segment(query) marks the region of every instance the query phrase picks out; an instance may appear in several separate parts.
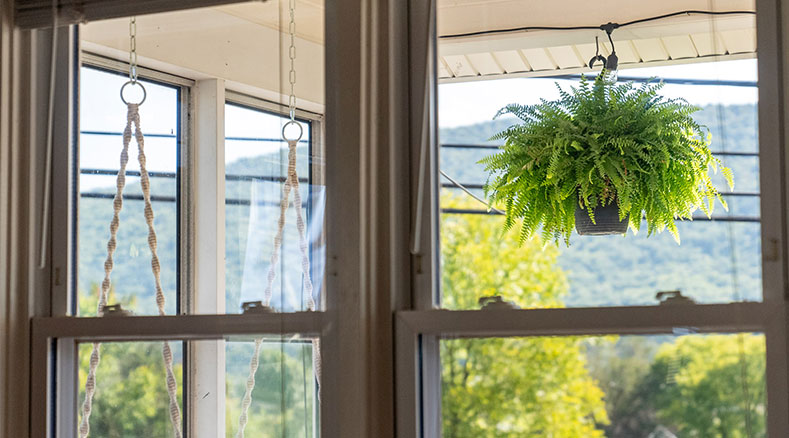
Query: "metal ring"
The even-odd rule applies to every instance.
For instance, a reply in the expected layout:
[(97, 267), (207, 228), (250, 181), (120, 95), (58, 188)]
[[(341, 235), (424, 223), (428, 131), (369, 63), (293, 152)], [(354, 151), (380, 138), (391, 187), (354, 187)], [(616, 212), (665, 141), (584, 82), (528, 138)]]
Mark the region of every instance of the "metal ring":
[(143, 93), (142, 100), (135, 105), (142, 105), (145, 101), (147, 97), (147, 92), (145, 88), (141, 82), (130, 80), (123, 84), (120, 90), (120, 97), (124, 104), (128, 105), (129, 104), (124, 97), (124, 91), (127, 86), (132, 85), (138, 85), (142, 89)]
[[(294, 120), (290, 120), (283, 126), (282, 131), (282, 138), (287, 141), (297, 141), (301, 140), (304, 131), (302, 126), (299, 122)], [(295, 124), (299, 129), (299, 133), (298, 137), (294, 139), (290, 139), (286, 136), (285, 131), (287, 127)]]

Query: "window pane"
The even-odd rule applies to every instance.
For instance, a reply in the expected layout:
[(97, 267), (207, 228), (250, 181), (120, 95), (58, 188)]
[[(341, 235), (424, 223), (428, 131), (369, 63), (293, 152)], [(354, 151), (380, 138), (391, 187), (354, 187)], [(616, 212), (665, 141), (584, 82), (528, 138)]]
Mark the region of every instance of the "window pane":
[[(120, 437), (148, 437), (167, 438), (173, 436), (167, 385), (167, 375), (163, 359), (161, 342), (114, 342), (100, 344), (100, 359), (95, 376), (95, 390), (89, 422), (91, 437), (101, 438)], [(82, 420), (81, 409), (85, 399), (85, 389), (93, 347), (93, 343), (80, 343), (79, 348), (79, 397), (77, 407), (80, 422)], [(179, 409), (183, 419), (183, 346), (181, 342), (169, 342), (173, 358), (173, 372), (177, 387), (177, 396)]]
[[(255, 387), (251, 394), (251, 403), (248, 410), (248, 420), (245, 430), (246, 436), (268, 438), (293, 437), (314, 437), (318, 429), (317, 380), (314, 371), (314, 351), (312, 342), (308, 340), (295, 340), (264, 339), (261, 344), (258, 357), (259, 361), (258, 368), (255, 374)], [(226, 343), (226, 437), (237, 436), (241, 412), (250, 372), (250, 362), (255, 350), (255, 341), (251, 339), (229, 338)]]
[[(155, 134), (177, 134), (180, 109), (185, 127), (181, 138), (184, 148), (165, 159), (153, 155), (148, 160), (161, 166), (160, 184), (190, 184), (185, 197), (159, 191), (154, 207), (157, 214), (174, 200), (183, 199), (181, 222), (173, 215), (172, 242), (176, 242), (177, 223), (185, 224), (182, 233), (195, 231), (195, 236), (182, 235), (170, 261), (180, 258), (183, 271), (167, 273), (168, 310), (177, 308), (175, 291), (180, 277), (184, 313), (239, 313), (245, 301), (261, 301), (280, 311), (318, 310), (323, 297), (323, 216), (325, 196), (319, 122), (324, 112), (324, 1), (271, 0), (242, 2), (139, 16), (134, 20), (136, 56), (141, 72), (159, 78), (159, 71), (180, 83), (194, 81), (194, 86), (188, 89), (188, 108), (178, 108), (176, 99), (167, 108), (148, 86), (148, 100), (141, 106), (143, 129), (149, 144)], [(273, 267), (274, 280), (271, 289), (267, 287), (282, 188), (287, 171), (287, 144), (282, 141), (282, 130), (289, 118), (291, 104), (304, 133), (298, 146), (298, 170), (310, 267), (308, 276), (314, 284), (312, 293), (304, 290), (299, 238), (293, 209), (287, 213), (281, 257)], [(105, 65), (120, 65), (130, 59), (130, 17), (91, 22), (79, 30), (87, 61)], [(104, 110), (105, 104), (116, 104), (118, 88), (103, 87), (82, 100), (96, 114), (82, 129), (107, 132), (106, 124), (126, 121), (123, 110)], [(85, 258), (96, 270), (79, 286), (86, 290), (103, 277), (103, 244), (92, 229)], [(139, 313), (152, 313), (143, 286), (122, 290), (120, 273), (115, 292), (119, 301)], [(225, 150), (227, 204), (210, 207), (218, 201), (214, 191), (219, 184), (206, 170), (217, 164), (213, 152)], [(227, 227), (224, 233), (217, 233), (212, 222), (194, 215), (223, 209)], [(119, 247), (116, 267), (129, 266), (136, 275), (144, 271), (121, 258), (124, 253), (138, 254), (136, 241), (134, 248)], [(224, 240), (224, 254), (195, 254), (204, 247), (222, 248), (210, 243), (215, 239)], [(216, 110), (212, 95), (248, 105), (228, 104), (225, 113)], [(205, 277), (215, 269), (217, 278), (225, 278), (225, 288), (218, 287)], [(177, 174), (177, 163), (196, 171)], [(105, 180), (94, 182), (92, 188), (112, 190), (112, 186), (97, 185)], [(160, 241), (160, 251), (168, 251), (170, 242)], [(225, 128), (224, 144), (214, 134)], [(206, 114), (224, 115), (224, 120), (214, 120)], [(128, 236), (119, 235), (119, 243), (131, 242)], [(88, 83), (86, 94), (101, 84)], [(127, 222), (121, 216), (121, 232)], [(122, 85), (126, 73), (118, 77)]]
[[(182, 427), (218, 425), (217, 430), (224, 428), (226, 437), (238, 436), (245, 397), (249, 396), (244, 425), (244, 436), (267, 438), (293, 437), (304, 438), (315, 437), (319, 429), (318, 410), (318, 377), (315, 372), (317, 346), (312, 339), (268, 335), (259, 337), (247, 336), (234, 336), (215, 341), (168, 341), (173, 357), (173, 375), (175, 380), (180, 417), (184, 420)], [(162, 353), (163, 342), (108, 342), (100, 344), (100, 360), (96, 369), (95, 387), (89, 424), (91, 437), (173, 437), (167, 385), (167, 376)], [(76, 417), (81, 420), (93, 343), (79, 343), (79, 394)], [(188, 374), (184, 373), (184, 348), (188, 348), (190, 361)], [(217, 387), (216, 382), (225, 388), (224, 396), (217, 397), (210, 388)], [(250, 384), (250, 372), (253, 358), (256, 362), (254, 383)], [(185, 418), (194, 413), (201, 416), (199, 420)], [(216, 354), (217, 348), (225, 354)], [(257, 341), (259, 346), (255, 356)]]
[[(530, 239), (520, 245), (512, 239), (500, 239), (503, 217), (473, 214), (445, 214), (442, 219), (443, 289), (442, 305), (447, 308), (466, 309), (479, 307), (478, 301), (482, 296), (499, 295), (523, 308), (541, 307), (643, 305), (657, 304), (656, 291), (680, 290), (700, 303), (751, 300), (761, 300), (761, 272), (757, 257), (760, 253), (759, 224), (747, 222), (719, 222), (697, 221), (678, 224), (683, 239), (681, 251), (677, 251), (673, 238), (666, 233), (646, 238), (645, 233), (623, 239), (619, 236), (596, 236), (592, 239), (576, 239), (570, 249), (543, 244), (539, 239)], [(711, 240), (710, 234), (721, 238)]]
[[(280, 212), (280, 205), (288, 169), (288, 144), (281, 139), (282, 126), (290, 119), (273, 113), (229, 103), (225, 109), (226, 125), (225, 163), (226, 211), (226, 309), (228, 313), (240, 312), (243, 302), (260, 301), (284, 312), (309, 309), (309, 298), (303, 283), (303, 267), (293, 195), (286, 215), (279, 261), (271, 273), (271, 260)], [(311, 122), (301, 119), (304, 134), (296, 150), (296, 168), (299, 180), (299, 192), (303, 201), (301, 213), (305, 223), (305, 233), (314, 301), (319, 304), (322, 288), (325, 251), (323, 237), (323, 223), (325, 204), (325, 186), (320, 183), (322, 162), (319, 149), (313, 144)], [(269, 277), (272, 281), (270, 294), (266, 295)]]
[[(534, 25), (568, 26), (593, 24), (600, 12), (590, 10), (581, 24), (531, 9), (528, 2), (515, 1), (483, 7), (475, 3), (438, 2), (440, 169), (451, 178), (441, 177), (441, 224), (442, 288), (439, 305), (451, 309), (479, 308), (478, 298), (498, 294), (522, 307), (561, 307), (655, 305), (657, 292), (677, 290), (701, 304), (762, 300), (760, 193), (758, 121), (758, 76), (755, 49), (755, 23), (753, 15), (737, 15), (735, 27), (715, 30), (716, 18), (695, 15), (693, 23), (679, 29), (671, 19), (649, 22), (650, 36), (626, 32), (639, 26), (615, 30), (612, 35), (619, 59), (618, 84), (634, 81), (636, 88), (648, 80), (664, 82), (657, 94), (667, 99), (682, 99), (699, 109), (691, 115), (711, 135), (709, 149), (733, 174), (734, 188), (730, 190), (721, 170), (709, 170), (712, 182), (728, 206), (728, 210), (717, 201), (710, 218), (697, 208), (691, 221), (675, 221), (680, 242), (667, 231), (649, 236), (645, 219), (638, 234), (630, 228), (626, 235), (580, 236), (573, 228), (569, 243), (542, 238), (542, 224), (520, 244), (521, 216), (541, 202), (524, 206), (509, 231), (504, 231), (505, 200), (493, 206), (492, 210), (457, 187), (452, 178), (481, 199), (486, 196), (484, 188), (491, 176), (482, 160), (501, 151), (505, 140), (495, 136), (513, 125), (528, 125), (511, 114), (495, 115), (508, 104), (535, 105), (542, 99), (553, 102), (580, 85), (580, 72), (593, 79), (599, 72), (599, 62), (593, 72), (586, 65), (594, 53), (595, 32), (535, 30), (524, 32), (502, 30)], [(741, 32), (741, 53), (749, 53), (735, 59), (718, 43), (732, 32)], [(579, 126), (576, 141), (582, 151), (588, 151), (588, 129)], [(535, 155), (538, 147), (527, 146), (513, 135), (513, 150)], [(561, 181), (571, 202), (582, 181)], [(539, 155), (526, 173), (541, 175), (534, 167), (546, 168), (550, 160)], [(693, 56), (670, 53), (692, 39), (695, 46), (688, 45)], [(542, 150), (560, 150), (561, 140), (540, 142)], [(613, 48), (600, 36), (601, 53), (607, 57)], [(604, 181), (605, 171), (599, 170), (589, 180)], [(683, 58), (707, 57), (706, 62), (687, 63)], [(642, 192), (646, 196), (671, 188), (661, 187)], [(657, 15), (635, 10), (630, 11), (638, 17)], [(575, 126), (574, 115), (569, 114), (567, 126)], [(663, 51), (650, 50), (658, 40)], [(526, 21), (516, 11), (529, 11)], [(709, 9), (723, 10), (715, 1)], [(564, 166), (571, 166), (569, 158), (561, 160)], [(714, 48), (701, 43), (715, 40)], [(575, 156), (572, 151), (560, 156)]]
[[(128, 79), (127, 75), (84, 66), (81, 70), (80, 105), (80, 144), (77, 164), (79, 176), (77, 297), (79, 316), (96, 316), (99, 291), (105, 275), (104, 269), (113, 210), (113, 198), (115, 194), (127, 109), (118, 96), (119, 89)], [(177, 185), (180, 125), (179, 121), (179, 88), (141, 79), (147, 91), (146, 101), (139, 109), (141, 126), (145, 139), (146, 166), (150, 176), (150, 189), (166, 313), (175, 313), (177, 307), (178, 261), (178, 189)], [(136, 141), (132, 139), (129, 146), (129, 157), (122, 209), (120, 216), (108, 304), (118, 303), (137, 314), (158, 314), (148, 238)]]
[(565, 337), (446, 339), (441, 341), (443, 437), (604, 437), (608, 438), (659, 437), (766, 437), (765, 352), (764, 336), (759, 334), (725, 335)]

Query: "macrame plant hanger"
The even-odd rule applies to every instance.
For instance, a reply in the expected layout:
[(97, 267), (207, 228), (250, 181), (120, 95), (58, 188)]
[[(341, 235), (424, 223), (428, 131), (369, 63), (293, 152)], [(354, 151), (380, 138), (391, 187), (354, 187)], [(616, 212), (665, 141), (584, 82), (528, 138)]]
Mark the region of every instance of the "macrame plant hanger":
[[(151, 253), (151, 269), (154, 280), (156, 293), (155, 297), (159, 315), (165, 316), (165, 301), (160, 278), (160, 264), (157, 253), (157, 237), (154, 227), (154, 214), (151, 202), (149, 177), (146, 167), (146, 158), (144, 152), (144, 137), (140, 127), (139, 106), (144, 103), (147, 93), (142, 83), (138, 82), (137, 73), (136, 30), (136, 17), (131, 17), (129, 30), (130, 42), (129, 80), (120, 88), (120, 98), (127, 107), (127, 122), (123, 135), (123, 146), (120, 156), (120, 163), (116, 183), (116, 191), (113, 202), (113, 217), (110, 224), (110, 236), (107, 246), (107, 255), (104, 265), (105, 275), (100, 289), (97, 310), (98, 317), (105, 316), (105, 312), (111, 313), (117, 307), (106, 305), (111, 284), (111, 274), (114, 264), (113, 257), (117, 244), (116, 236), (120, 223), (119, 217), (123, 203), (123, 191), (126, 180), (126, 166), (129, 158), (128, 151), (132, 135), (132, 126), (134, 126), (133, 134), (138, 146), (138, 159), (140, 167), (140, 181), (144, 202), (144, 215), (148, 230), (148, 242)], [(166, 372), (166, 385), (169, 397), (169, 412), (174, 438), (182, 438), (180, 410), (177, 395), (177, 384), (173, 370), (173, 355), (168, 341), (162, 343), (162, 355)], [(79, 438), (87, 438), (90, 430), (90, 418), (96, 385), (96, 373), (100, 360), (101, 343), (94, 342), (90, 358), (88, 375), (85, 386), (85, 397), (81, 409), (82, 417), (79, 427)], [(128, 102), (124, 96), (127, 87), (139, 87), (143, 93), (139, 103)]]
[[(272, 289), (280, 256), (286, 219), (286, 213), (290, 205), (290, 193), (293, 192), (294, 205), (301, 257), (302, 283), (307, 300), (307, 311), (315, 311), (315, 301), (313, 295), (313, 285), (310, 274), (310, 261), (305, 229), (305, 223), (302, 213), (302, 202), (296, 165), (296, 149), (303, 135), (303, 127), (295, 118), (296, 105), (295, 86), (296, 80), (295, 61), (296, 57), (295, 36), (295, 0), (289, 0), (289, 35), (290, 39), (289, 54), (290, 65), (289, 78), (290, 89), (289, 100), (289, 120), (282, 128), (282, 138), (288, 145), (288, 159), (287, 174), (282, 189), (279, 218), (268, 270), (262, 310), (266, 312), (274, 312), (271, 307)], [(262, 338), (256, 338), (254, 344), (254, 352), (250, 361), (245, 393), (243, 397), (236, 438), (243, 438), (248, 419), (248, 413), (255, 384), (255, 377), (258, 367)], [(314, 339), (312, 345), (314, 375), (319, 389), (321, 370), (320, 347), (318, 339)], [(288, 128), (298, 128), (298, 135), (292, 138), (287, 135)], [(284, 422), (284, 405), (285, 395), (281, 393), (283, 420)], [(285, 366), (281, 361), (281, 372)], [(284, 383), (284, 371), (281, 377)], [(280, 360), (284, 361), (284, 353)]]

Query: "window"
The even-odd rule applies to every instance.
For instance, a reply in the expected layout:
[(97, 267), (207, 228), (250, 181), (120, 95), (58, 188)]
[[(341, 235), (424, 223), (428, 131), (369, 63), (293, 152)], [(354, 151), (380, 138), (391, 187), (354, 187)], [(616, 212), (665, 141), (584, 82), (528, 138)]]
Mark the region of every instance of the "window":
[[(417, 284), (415, 310), (398, 313), (398, 377), (415, 384), (400, 388), (401, 411), (400, 428), (417, 437), (508, 436), (616, 437), (733, 436), (754, 437), (783, 436), (782, 414), (767, 407), (783, 394), (768, 384), (783, 365), (769, 362), (772, 339), (784, 336), (770, 331), (769, 308), (783, 300), (767, 255), (776, 232), (771, 188), (767, 186), (770, 161), (776, 158), (770, 126), (770, 97), (760, 90), (770, 84), (763, 59), (770, 56), (761, 50), (756, 58), (757, 22), (760, 42), (772, 31), (753, 12), (732, 14), (725, 27), (717, 16), (689, 13), (681, 25), (666, 17), (614, 28), (611, 42), (597, 23), (618, 22), (617, 11), (593, 11), (568, 1), (561, 18), (553, 8), (537, 9), (527, 1), (480, 5), (472, 2), (437, 2), (434, 74), (437, 138), (423, 159), (439, 176), (423, 185), (430, 212), (421, 217), (438, 231), (423, 227), (422, 253), (436, 258), (433, 280)], [(729, 189), (721, 171), (711, 176), (729, 210), (717, 205), (709, 218), (698, 210), (691, 221), (676, 221), (681, 244), (668, 232), (647, 235), (645, 225), (624, 235), (580, 236), (573, 231), (568, 243), (540, 233), (519, 237), (520, 220), (504, 232), (506, 202), (491, 204), (484, 187), (494, 181), (483, 159), (508, 148), (532, 159), (531, 167), (540, 166), (537, 147), (561, 151), (561, 141), (540, 143), (525, 132), (549, 116), (529, 111), (493, 117), (508, 104), (532, 105), (569, 96), (585, 75), (593, 80), (600, 68), (589, 71), (589, 59), (599, 54), (609, 58), (615, 49), (619, 60), (616, 84), (662, 82), (659, 95), (699, 107), (691, 116), (711, 134), (710, 150), (734, 175), (734, 189)], [(677, 4), (664, 4), (660, 13), (636, 8), (622, 22), (674, 12)], [(567, 125), (576, 126), (572, 107), (561, 113), (558, 105), (551, 107)], [(499, 133), (521, 122), (524, 127), (512, 135), (507, 147)], [(709, 11), (731, 10), (720, 2), (711, 2)], [(756, 11), (756, 5), (742, 2), (740, 11)], [(573, 139), (584, 147), (583, 129)], [(532, 214), (538, 206), (532, 203), (523, 214)]]
[[(288, 120), (285, 116), (236, 103), (228, 103), (225, 108), (225, 149), (226, 285), (226, 307), (230, 312), (239, 311), (244, 302), (266, 300), (265, 289), (261, 290), (260, 285), (265, 283), (271, 261), (260, 255), (267, 254), (277, 230), (270, 225), (277, 222), (280, 212), (281, 187), (286, 178), (288, 165), (287, 145), (281, 138), (282, 125)], [(313, 141), (312, 130), (319, 122), (303, 119), (299, 121), (305, 127), (303, 137), (297, 150), (297, 171), (300, 176), (299, 189), (303, 203), (302, 212), (306, 225), (306, 237), (309, 248), (314, 300), (320, 302), (325, 254), (322, 232), (326, 198), (325, 185), (315, 182), (321, 178), (323, 165), (318, 142)], [(310, 306), (302, 284), (301, 255), (295, 211), (287, 211), (282, 252), (277, 278), (268, 298), (270, 305), (285, 311), (305, 310)], [(238, 96), (239, 100), (250, 101), (242, 96)]]
[[(313, 2), (282, 2), (239, 4), (93, 22), (80, 27), (81, 52), (68, 51), (81, 61), (71, 99), (79, 105), (78, 142), (71, 158), (55, 165), (78, 180), (70, 203), (76, 229), (67, 234), (76, 253), (70, 258), (71, 296), (72, 307), (55, 309), (56, 317), (38, 321), (36, 338), (52, 340), (37, 351), (57, 379), (36, 403), (56, 408), (33, 427), (37, 431), (52, 430), (56, 437), (91, 436), (262, 436), (319, 437), (321, 424), (319, 397), (322, 356), (331, 348), (321, 346), (323, 303), (327, 300), (324, 276), (326, 253), (326, 157), (323, 148), (323, 5)], [(117, 93), (138, 92), (144, 86), (145, 95), (121, 94), (129, 102), (144, 100), (138, 107), (150, 186), (151, 212), (146, 211), (133, 124), (121, 204), (115, 200), (128, 109)], [(294, 138), (299, 197), (290, 192), (278, 260), (272, 261), (285, 184), (291, 179), (289, 145), (282, 137)], [(130, 33), (136, 45), (138, 83), (128, 84), (131, 67), (127, 61)], [(162, 298), (153, 279), (151, 243), (157, 249)], [(117, 227), (116, 245), (110, 263), (105, 263), (111, 228)], [(108, 275), (107, 305), (120, 304), (120, 309), (99, 306), (100, 290)], [(289, 6), (300, 26), (290, 44)], [(206, 52), (199, 48), (225, 40), (222, 50)], [(305, 253), (300, 246), (300, 217), (304, 222)], [(300, 74), (291, 88), (289, 67)], [(62, 229), (69, 221), (55, 217), (55, 227)], [(295, 204), (298, 197), (303, 202), (297, 216)], [(118, 224), (110, 224), (119, 206)], [(305, 280), (303, 267), (310, 266)]]
[[(80, 149), (77, 163), (79, 178), (79, 201), (77, 205), (77, 282), (74, 314), (95, 317), (98, 293), (105, 275), (106, 241), (98, 236), (106, 235), (113, 213), (113, 205), (126, 110), (125, 106), (111, 90), (119, 89), (129, 79), (126, 73), (85, 65), (80, 71), (82, 81), (80, 105)], [(145, 150), (151, 182), (151, 197), (154, 207), (162, 283), (168, 315), (177, 313), (179, 301), (179, 249), (181, 191), (178, 183), (181, 178), (180, 158), (184, 141), (181, 94), (189, 92), (185, 87), (143, 80), (147, 93), (146, 104), (140, 109), (145, 138)], [(140, 168), (135, 144), (130, 144), (123, 208), (120, 212), (115, 263), (112, 273), (112, 301), (140, 315), (156, 315), (155, 289), (152, 277), (140, 278), (140, 273), (150, 270), (150, 257), (148, 247), (145, 219), (143, 212), (143, 197), (140, 185)], [(100, 58), (87, 58), (100, 62)]]
[(485, 338), (462, 339), (448, 338), (441, 339), (442, 399), (442, 436), (461, 436), (470, 432), (477, 436), (527, 436), (531, 434), (567, 436), (649, 436), (663, 432), (691, 436), (714, 435), (728, 433), (743, 436), (766, 436), (765, 344), (762, 334), (680, 334), (657, 336)]
[[(670, 66), (621, 70), (619, 81), (645, 81), (655, 77), (664, 82), (661, 94), (670, 98), (683, 98), (700, 108), (693, 117), (709, 129), (712, 141), (710, 147), (735, 176), (735, 189), (730, 192), (721, 173), (714, 173), (713, 178), (729, 208), (727, 212), (719, 203), (710, 219), (698, 210), (693, 220), (678, 223), (681, 245), (668, 232), (648, 237), (646, 232), (594, 238), (573, 237), (569, 246), (562, 244), (538, 253), (560, 269), (568, 284), (561, 293), (562, 304), (571, 307), (631, 305), (648, 305), (656, 303), (655, 293), (662, 291), (678, 290), (700, 303), (758, 301), (762, 300), (761, 255), (759, 214), (759, 184), (756, 59), (698, 63), (691, 66)], [(487, 140), (514, 122), (513, 117), (491, 120), (497, 109), (511, 103), (514, 88), (525, 104), (535, 102), (538, 98), (555, 99), (558, 95), (554, 82), (566, 90), (578, 84), (578, 79), (531, 78), (441, 84), (440, 116), (446, 115), (446, 126), (441, 129), (441, 170), (482, 197), (482, 188), (487, 178), (481, 159), (494, 153), (501, 143)], [(490, 246), (501, 240), (499, 235), (488, 232), (490, 253), (468, 251), (464, 246), (475, 240), (476, 228), (501, 228), (502, 218), (468, 216), (487, 214), (485, 206), (467, 196), (449, 180), (443, 179), (442, 186), (443, 261), (446, 273), (443, 285), (446, 291), (454, 290), (464, 274), (454, 269), (454, 265), (477, 266), (479, 261), (465, 260), (461, 257), (493, 257), (497, 249)], [(478, 308), (475, 298), (459, 304), (445, 293), (442, 302), (445, 308)], [(516, 302), (522, 307), (540, 307), (556, 305), (552, 299), (542, 304), (525, 298)], [(517, 258), (531, 258), (527, 243), (513, 254)], [(501, 278), (502, 283), (517, 284), (518, 280)], [(727, 72), (727, 78), (716, 78), (718, 71)], [(503, 240), (513, 241), (516, 230)], [(476, 101), (485, 101), (472, 110)], [(456, 238), (456, 233), (470, 233)]]
[[(63, 28), (55, 59), (53, 179), (51, 230), (42, 220), (42, 258), (52, 258), (40, 278), (30, 274), (34, 231), (20, 245), (26, 260), (15, 284), (33, 290), (12, 308), (31, 314), (29, 363), (9, 397), (30, 408), (13, 435), (74, 437), (85, 419), (92, 436), (248, 436), (426, 438), (470, 436), (650, 437), (694, 436), (783, 437), (789, 430), (787, 324), (786, 206), (783, 113), (780, 1), (715, 2), (696, 7), (725, 14), (684, 13), (679, 2), (602, 9), (588, 2), (469, 1), (341, 2), (298, 0), (236, 3), (208, 0), (191, 10), (168, 0), (157, 1), (71, 15), (71, 5), (59, 9), (61, 22), (91, 21)], [(736, 187), (722, 195), (731, 208), (679, 223), (680, 246), (668, 234), (592, 237), (572, 235), (570, 247), (531, 237), (522, 244), (501, 230), (502, 215), (484, 205), (486, 172), (477, 162), (500, 146), (489, 137), (512, 121), (490, 119), (503, 104), (536, 102), (577, 84), (596, 52), (594, 36), (600, 37), (599, 54), (609, 60), (616, 44), (619, 84), (658, 75), (666, 84), (661, 92), (703, 107), (695, 116), (712, 130), (714, 155), (734, 171)], [(115, 18), (133, 10), (136, 17), (137, 73), (149, 96), (140, 108), (149, 166), (166, 307), (160, 316), (149, 281), (150, 256), (132, 144), (118, 242), (110, 301), (136, 314), (96, 309), (96, 286), (102, 279), (123, 114), (117, 95), (129, 71), (130, 18)], [(30, 72), (37, 90), (48, 85), (46, 34), (20, 32), (19, 46), (37, 49), (17, 71)], [(30, 100), (19, 114), (32, 133), (29, 173), (44, 165), (42, 106)], [(296, 156), (301, 209), (288, 202), (281, 253), (272, 258), (290, 156)], [(32, 206), (47, 196), (8, 189), (26, 206), (15, 218), (33, 231)], [(10, 350), (26, 361), (27, 333), (16, 322)], [(599, 24), (668, 16), (615, 28), (610, 42)], [(292, 146), (280, 137), (296, 120), (304, 133)], [(96, 381), (89, 422), (85, 408), (93, 369)], [(72, 128), (67, 126), (69, 108), (79, 112)], [(0, 176), (4, 200), (8, 181), (26, 180)], [(297, 213), (303, 216), (304, 239), (299, 238)], [(92, 353), (99, 343), (102, 354), (97, 366)], [(589, 29), (542, 29), (581, 25)]]

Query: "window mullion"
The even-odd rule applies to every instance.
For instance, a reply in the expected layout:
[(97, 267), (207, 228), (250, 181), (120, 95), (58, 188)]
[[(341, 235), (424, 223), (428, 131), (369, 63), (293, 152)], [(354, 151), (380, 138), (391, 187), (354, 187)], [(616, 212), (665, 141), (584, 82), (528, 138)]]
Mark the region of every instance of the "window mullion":
[[(105, 343), (167, 340), (198, 341), (190, 343), (189, 360), (200, 365), (199, 373), (190, 372), (186, 394), (190, 394), (184, 403), (190, 411), (184, 413), (189, 421), (187, 431), (192, 436), (225, 436), (224, 408), (225, 390), (224, 362), (218, 367), (216, 358), (210, 357), (211, 352), (224, 356), (224, 338), (232, 336), (266, 336), (279, 337), (285, 334), (295, 334), (305, 338), (315, 338), (321, 335), (325, 317), (319, 311), (318, 312), (235, 315), (189, 315), (74, 318), (76, 317), (39, 317), (32, 320), (32, 378), (31, 406), (36, 414), (31, 420), (31, 436), (51, 436), (50, 431), (55, 431), (58, 437), (69, 437), (76, 430), (78, 406), (78, 352), (76, 347), (78, 343), (100, 342)], [(214, 431), (198, 427), (211, 427), (222, 430), (218, 434)], [(57, 404), (50, 403), (53, 396), (57, 396)], [(201, 413), (210, 418), (194, 418)], [(213, 411), (220, 403), (222, 411)], [(208, 390), (217, 391), (215, 398)]]
[(399, 312), (397, 316), (408, 323), (416, 333), (468, 337), (541, 336), (572, 336), (614, 334), (649, 334), (672, 333), (675, 328), (684, 328), (698, 333), (759, 332), (766, 330), (769, 321), (780, 315), (783, 309), (761, 303), (734, 303), (730, 304), (649, 306), (631, 307), (531, 309), (525, 310), (484, 310), (462, 311), (436, 310)]
[(787, 370), (789, 351), (786, 320), (789, 307), (787, 300), (787, 250), (789, 246), (789, 223), (786, 218), (788, 181), (786, 177), (786, 168), (789, 164), (786, 153), (786, 134), (787, 112), (783, 110), (789, 101), (786, 91), (785, 65), (789, 58), (782, 48), (787, 43), (789, 12), (779, 0), (756, 0), (759, 86), (759, 102), (758, 125), (762, 231), (762, 273), (765, 305), (782, 310), (767, 321), (766, 342), (767, 435), (772, 436), (786, 436), (789, 429), (789, 418), (785, 414), (789, 409), (789, 374)]
[[(207, 314), (225, 314), (225, 171), (224, 122), (225, 94), (224, 81), (219, 79), (209, 79), (196, 82), (194, 89), (194, 134), (193, 163), (190, 198), (193, 202), (192, 230), (189, 234), (194, 246), (194, 286), (189, 307), (190, 313)], [(190, 397), (188, 405), (189, 433), (192, 437), (210, 437), (223, 436), (225, 429), (225, 340), (191, 343), (188, 349), (188, 385)]]
[[(75, 205), (79, 179), (73, 175), (77, 144), (73, 131), (76, 127), (78, 118), (75, 106), (70, 104), (73, 93), (74, 76), (79, 74), (78, 39), (75, 25), (59, 28), (59, 45), (63, 45), (58, 51), (55, 96), (56, 107), (63, 108), (55, 113), (52, 130), (52, 169), (50, 231), (55, 238), (51, 239), (51, 315), (58, 316), (71, 314), (75, 309), (76, 269), (70, 269), (71, 264), (75, 262), (76, 235), (72, 237), (72, 231), (77, 229), (76, 224)], [(59, 236), (71, 236), (70, 238), (59, 238)]]
[(196, 340), (217, 339), (229, 336), (270, 335), (277, 337), (291, 334), (306, 338), (321, 337), (325, 317), (323, 312), (299, 312), (295, 313), (270, 313), (235, 315), (205, 315), (92, 317), (88, 318), (56, 317), (33, 318), (32, 323), (35, 338), (74, 338), (82, 342), (114, 342), (172, 340)]
[(410, 14), (409, 35), (411, 50), (410, 57), (419, 62), (412, 62), (409, 73), (410, 85), (410, 123), (412, 127), (410, 134), (411, 172), (411, 194), (414, 216), (412, 220), (411, 239), (409, 243), (412, 255), (413, 290), (412, 307), (423, 310), (435, 307), (440, 301), (440, 281), (438, 175), (439, 154), (437, 128), (437, 76), (435, 72), (436, 46), (436, 25), (435, 14), (436, 6), (434, 1), (411, 1)]

